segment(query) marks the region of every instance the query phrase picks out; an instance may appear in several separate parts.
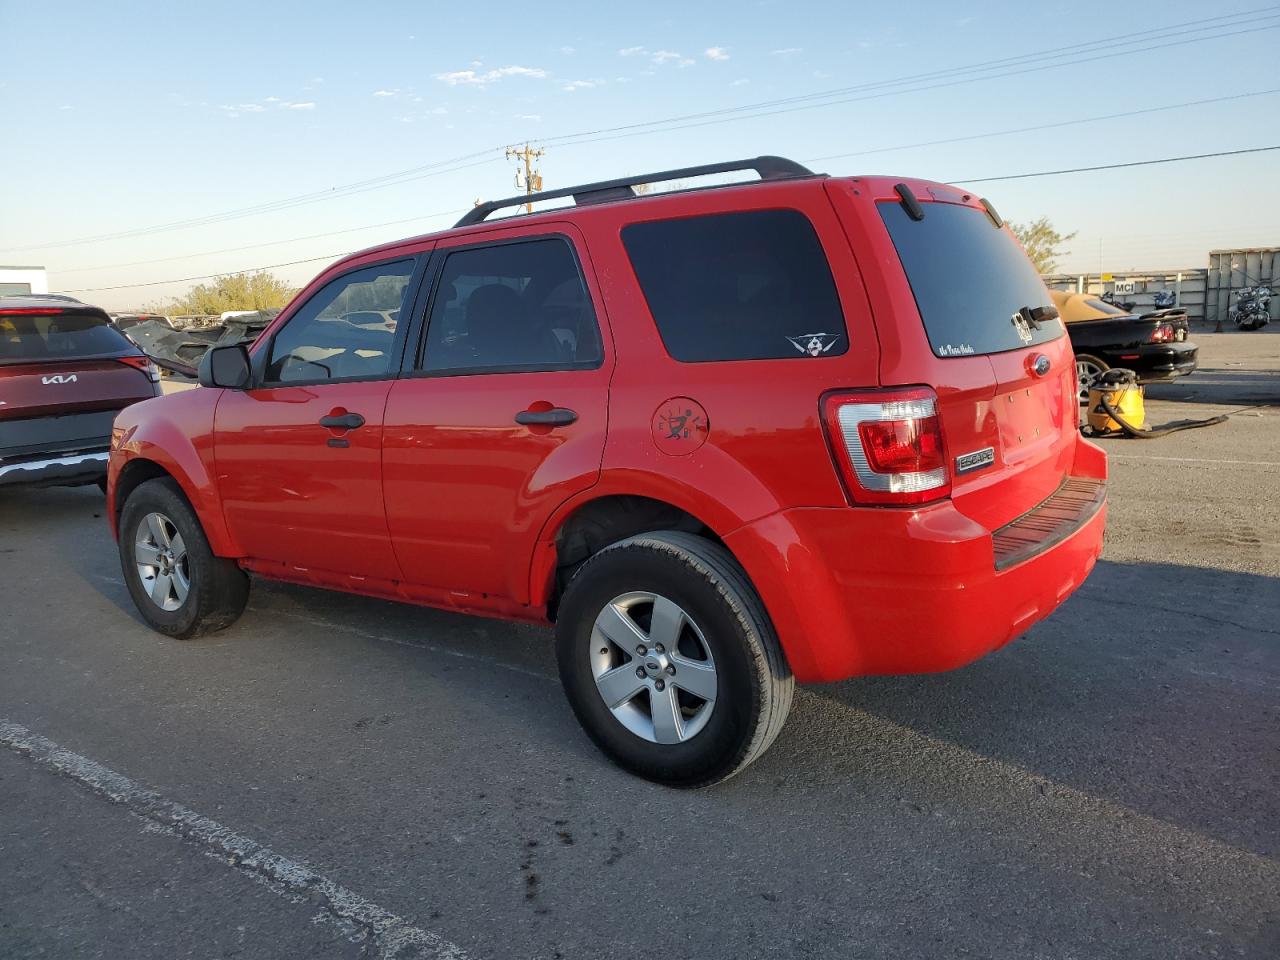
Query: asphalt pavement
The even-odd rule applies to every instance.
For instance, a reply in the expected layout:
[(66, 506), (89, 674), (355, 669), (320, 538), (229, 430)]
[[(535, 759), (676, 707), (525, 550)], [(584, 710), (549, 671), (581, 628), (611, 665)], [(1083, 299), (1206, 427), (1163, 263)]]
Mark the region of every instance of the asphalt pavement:
[(1111, 522), (1104, 559), (1079, 593), (1017, 643), (961, 671), (926, 677), (865, 679), (800, 690), (788, 726), (766, 757), (723, 786), (691, 793), (659, 788), (615, 770), (581, 734), (557, 686), (549, 631), (259, 581), (244, 619), (224, 633), (184, 644), (143, 628), (124, 588), (96, 488), (0, 494), (0, 956), (74, 958), (681, 958), (1276, 958), (1280, 946), (1280, 332), (1256, 334), (1200, 334), (1202, 371), (1148, 393), (1151, 422), (1232, 413), (1227, 424), (1150, 441), (1112, 440)]

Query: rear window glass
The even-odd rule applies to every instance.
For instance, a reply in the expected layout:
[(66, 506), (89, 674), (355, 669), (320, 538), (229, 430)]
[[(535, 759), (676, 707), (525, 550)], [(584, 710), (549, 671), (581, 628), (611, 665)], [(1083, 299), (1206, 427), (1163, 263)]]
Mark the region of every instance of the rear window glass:
[(622, 239), (666, 349), (674, 359), (686, 362), (799, 358), (840, 355), (849, 350), (846, 329), (830, 268), (816, 233), (806, 217), (794, 209), (739, 212), (633, 224), (623, 228)]
[(996, 353), (1054, 340), (1066, 332), (1059, 320), (1043, 321), (1038, 328), (1012, 320), (1019, 309), (1051, 305), (1051, 299), (1039, 274), (1009, 231), (996, 228), (982, 210), (948, 203), (924, 203), (924, 219), (913, 222), (898, 202), (883, 202), (878, 205), (908, 279), (934, 353), (940, 357)]
[(1109, 315), (1118, 316), (1127, 316), (1128, 312), (1121, 308), (1098, 299), (1085, 300), (1086, 305)]
[(0, 314), (0, 363), (119, 355), (130, 350), (130, 342), (102, 317), (90, 314), (7, 314)]

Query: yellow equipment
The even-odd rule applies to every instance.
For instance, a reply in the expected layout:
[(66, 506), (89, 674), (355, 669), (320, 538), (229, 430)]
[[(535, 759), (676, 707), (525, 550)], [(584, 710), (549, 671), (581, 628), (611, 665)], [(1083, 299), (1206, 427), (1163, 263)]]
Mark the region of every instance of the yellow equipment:
[(1105, 371), (1088, 390), (1088, 423), (1094, 436), (1121, 433), (1132, 433), (1145, 430), (1144, 394), (1133, 371), (1118, 368)]

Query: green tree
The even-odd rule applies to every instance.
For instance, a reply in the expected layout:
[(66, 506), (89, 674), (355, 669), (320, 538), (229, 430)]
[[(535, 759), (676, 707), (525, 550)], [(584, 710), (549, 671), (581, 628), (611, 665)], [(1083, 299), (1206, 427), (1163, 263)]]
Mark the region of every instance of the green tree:
[(168, 303), (149, 305), (148, 311), (174, 316), (191, 315), (214, 315), (229, 311), (279, 309), (288, 303), (298, 289), (264, 271), (217, 276), (211, 283), (193, 286), (183, 297), (174, 298)]
[(1064, 235), (1057, 231), (1047, 217), (1042, 217), (1026, 224), (1010, 224), (1011, 228), (1022, 244), (1037, 270), (1043, 274), (1053, 273), (1057, 266), (1057, 258), (1070, 252), (1060, 248), (1076, 236), (1075, 232)]

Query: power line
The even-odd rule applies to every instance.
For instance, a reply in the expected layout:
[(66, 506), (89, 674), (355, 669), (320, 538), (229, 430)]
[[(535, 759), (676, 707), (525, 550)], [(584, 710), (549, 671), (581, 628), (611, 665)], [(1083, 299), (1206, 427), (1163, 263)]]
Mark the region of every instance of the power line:
[(1091, 117), (1045, 123), (1036, 125), (942, 139), (875, 148), (806, 159), (802, 162), (809, 163), (940, 145), (949, 144), (1058, 128), (1069, 126), (1138, 116), (1184, 108), (1238, 100), (1280, 93), (1280, 88), (1264, 90), (1133, 110)]
[(457, 216), (466, 211), (462, 209), (429, 213), (406, 218), (318, 233), (305, 236), (271, 241), (222, 249), (155, 259), (77, 268), (62, 268), (56, 271), (60, 274), (95, 271), (170, 262), (242, 251), (264, 247), (299, 242), (357, 232), (372, 229), (422, 221), (441, 216)]
[[(1242, 155), (1269, 151), (1280, 150), (1280, 145), (1201, 154), (1047, 171), (962, 180), (945, 181), (954, 184), (968, 184), (1006, 180), (1021, 179), (1142, 166), (1192, 160)], [(80, 293), (110, 291), (196, 281), (229, 274), (252, 272), (325, 260), (332, 260), (348, 255), (344, 253), (288, 262), (219, 272), (200, 276), (104, 287), (71, 289), (65, 292)]]
[[(834, 97), (892, 86), (928, 81), (965, 73), (1000, 70), (1047, 58), (1060, 58), (1088, 48), (1102, 49), (1124, 45), (1130, 46), (1168, 38), (1153, 35), (1162, 33), (1178, 36), (1198, 31), (1178, 29), (1186, 27), (1214, 30), (1240, 26), (1242, 23), (1217, 23), (1213, 26), (1204, 26), (1221, 20), (1235, 19), (1280, 9), (1273, 5), (1237, 13), (1185, 22), (1133, 33), (1121, 38), (1106, 38), (958, 67), (860, 84), (818, 92), (654, 120), (602, 128), (595, 130), (540, 139), (540, 143), (553, 144), (581, 137), (590, 137), (680, 122), (710, 118), (740, 112), (752, 111)], [(1071, 59), (1070, 64), (1125, 55), (1135, 52), (1131, 50), (1123, 50), (1087, 60)], [(1201, 36), (1185, 42), (1199, 42), (1216, 36)], [(1268, 14), (1259, 20), (1275, 19), (1276, 14)], [(1043, 69), (1068, 64), (1051, 64), (1038, 68)]]
[[(421, 167), (332, 189), (266, 203), (261, 205), (185, 221), (181, 221), (91, 237), (51, 242), (25, 247), (3, 248), (7, 251), (37, 249), (130, 238), (189, 227), (204, 226), (264, 213), (268, 213), (329, 199), (343, 198), (377, 189), (467, 169), (496, 161), (500, 158), (496, 155), (480, 161), (441, 168), (441, 164), (426, 165), (434, 169), (408, 176), (404, 175), (427, 167)], [(492, 151), (482, 151), (486, 155)]]
[[(977, 140), (1141, 115), (1212, 104), (1280, 93), (1280, 88), (1190, 101), (1091, 117), (1075, 119), (938, 140), (897, 145), (806, 159), (807, 163), (959, 142)], [(461, 214), (465, 210), (451, 210), (291, 238), (177, 256), (87, 267), (59, 269), (58, 274), (63, 274), (140, 266), (238, 252), (270, 246), (304, 241), (420, 221), (436, 217)]]
[(67, 293), (85, 293), (158, 286), (176, 283), (191, 282), (242, 273), (249, 273), (315, 262), (323, 260), (335, 260), (348, 254), (346, 252), (332, 255), (327, 255), (281, 263), (250, 267), (237, 270), (226, 270), (204, 275), (138, 283), (92, 288), (82, 288), (66, 290)]
[[(658, 133), (667, 133), (744, 120), (763, 118), (832, 106), (878, 99), (905, 94), (931, 91), (985, 80), (1000, 79), (1066, 66), (1075, 66), (1085, 63), (1216, 39), (1280, 28), (1280, 22), (1269, 26), (1253, 27), (1232, 32), (1197, 36), (1187, 39), (1079, 59), (1063, 63), (1051, 63), (977, 77), (961, 78), (904, 89), (884, 91), (814, 103), (803, 103), (760, 112), (701, 120), (655, 129), (634, 129), (555, 144), (560, 148), (584, 145)], [(550, 145), (554, 140), (544, 139), (536, 142)]]
[[(1242, 18), (1280, 9), (1274, 5), (1139, 31), (1120, 38), (1105, 38), (1000, 59), (788, 98), (557, 136), (536, 141), (571, 146), (652, 132), (659, 127), (670, 127), (665, 132), (809, 109), (1000, 78), (1230, 36), (1279, 27), (1280, 23), (1226, 33), (1207, 34), (1203, 33), (1242, 25)], [(206, 216), (95, 236), (5, 249), (9, 251), (38, 249), (127, 238), (214, 223), (288, 209), (295, 206), (353, 195), (491, 162), (504, 147), (500, 146), (323, 190)], [(1128, 47), (1189, 33), (1200, 33), (1190, 39), (1110, 52), (1087, 58), (1076, 57), (1064, 63), (1038, 63), (1023, 70), (1006, 69), (1022, 62), (1061, 58), (1075, 51), (1089, 52), (1116, 47)], [(943, 77), (954, 77), (948, 81), (900, 90), (883, 89)], [(836, 100), (827, 98), (872, 88), (882, 92)], [(962, 77), (958, 75), (985, 71), (988, 76)], [(790, 104), (774, 111), (749, 113), (766, 108)], [(1255, 22), (1277, 19), (1278, 14), (1269, 14)], [(464, 162), (486, 156), (476, 164)]]
[(1232, 156), (1280, 150), (1280, 145), (1190, 155), (1065, 169), (970, 179), (960, 179), (945, 181), (951, 184), (969, 184), (1022, 179), (1144, 166), (1202, 159)]

